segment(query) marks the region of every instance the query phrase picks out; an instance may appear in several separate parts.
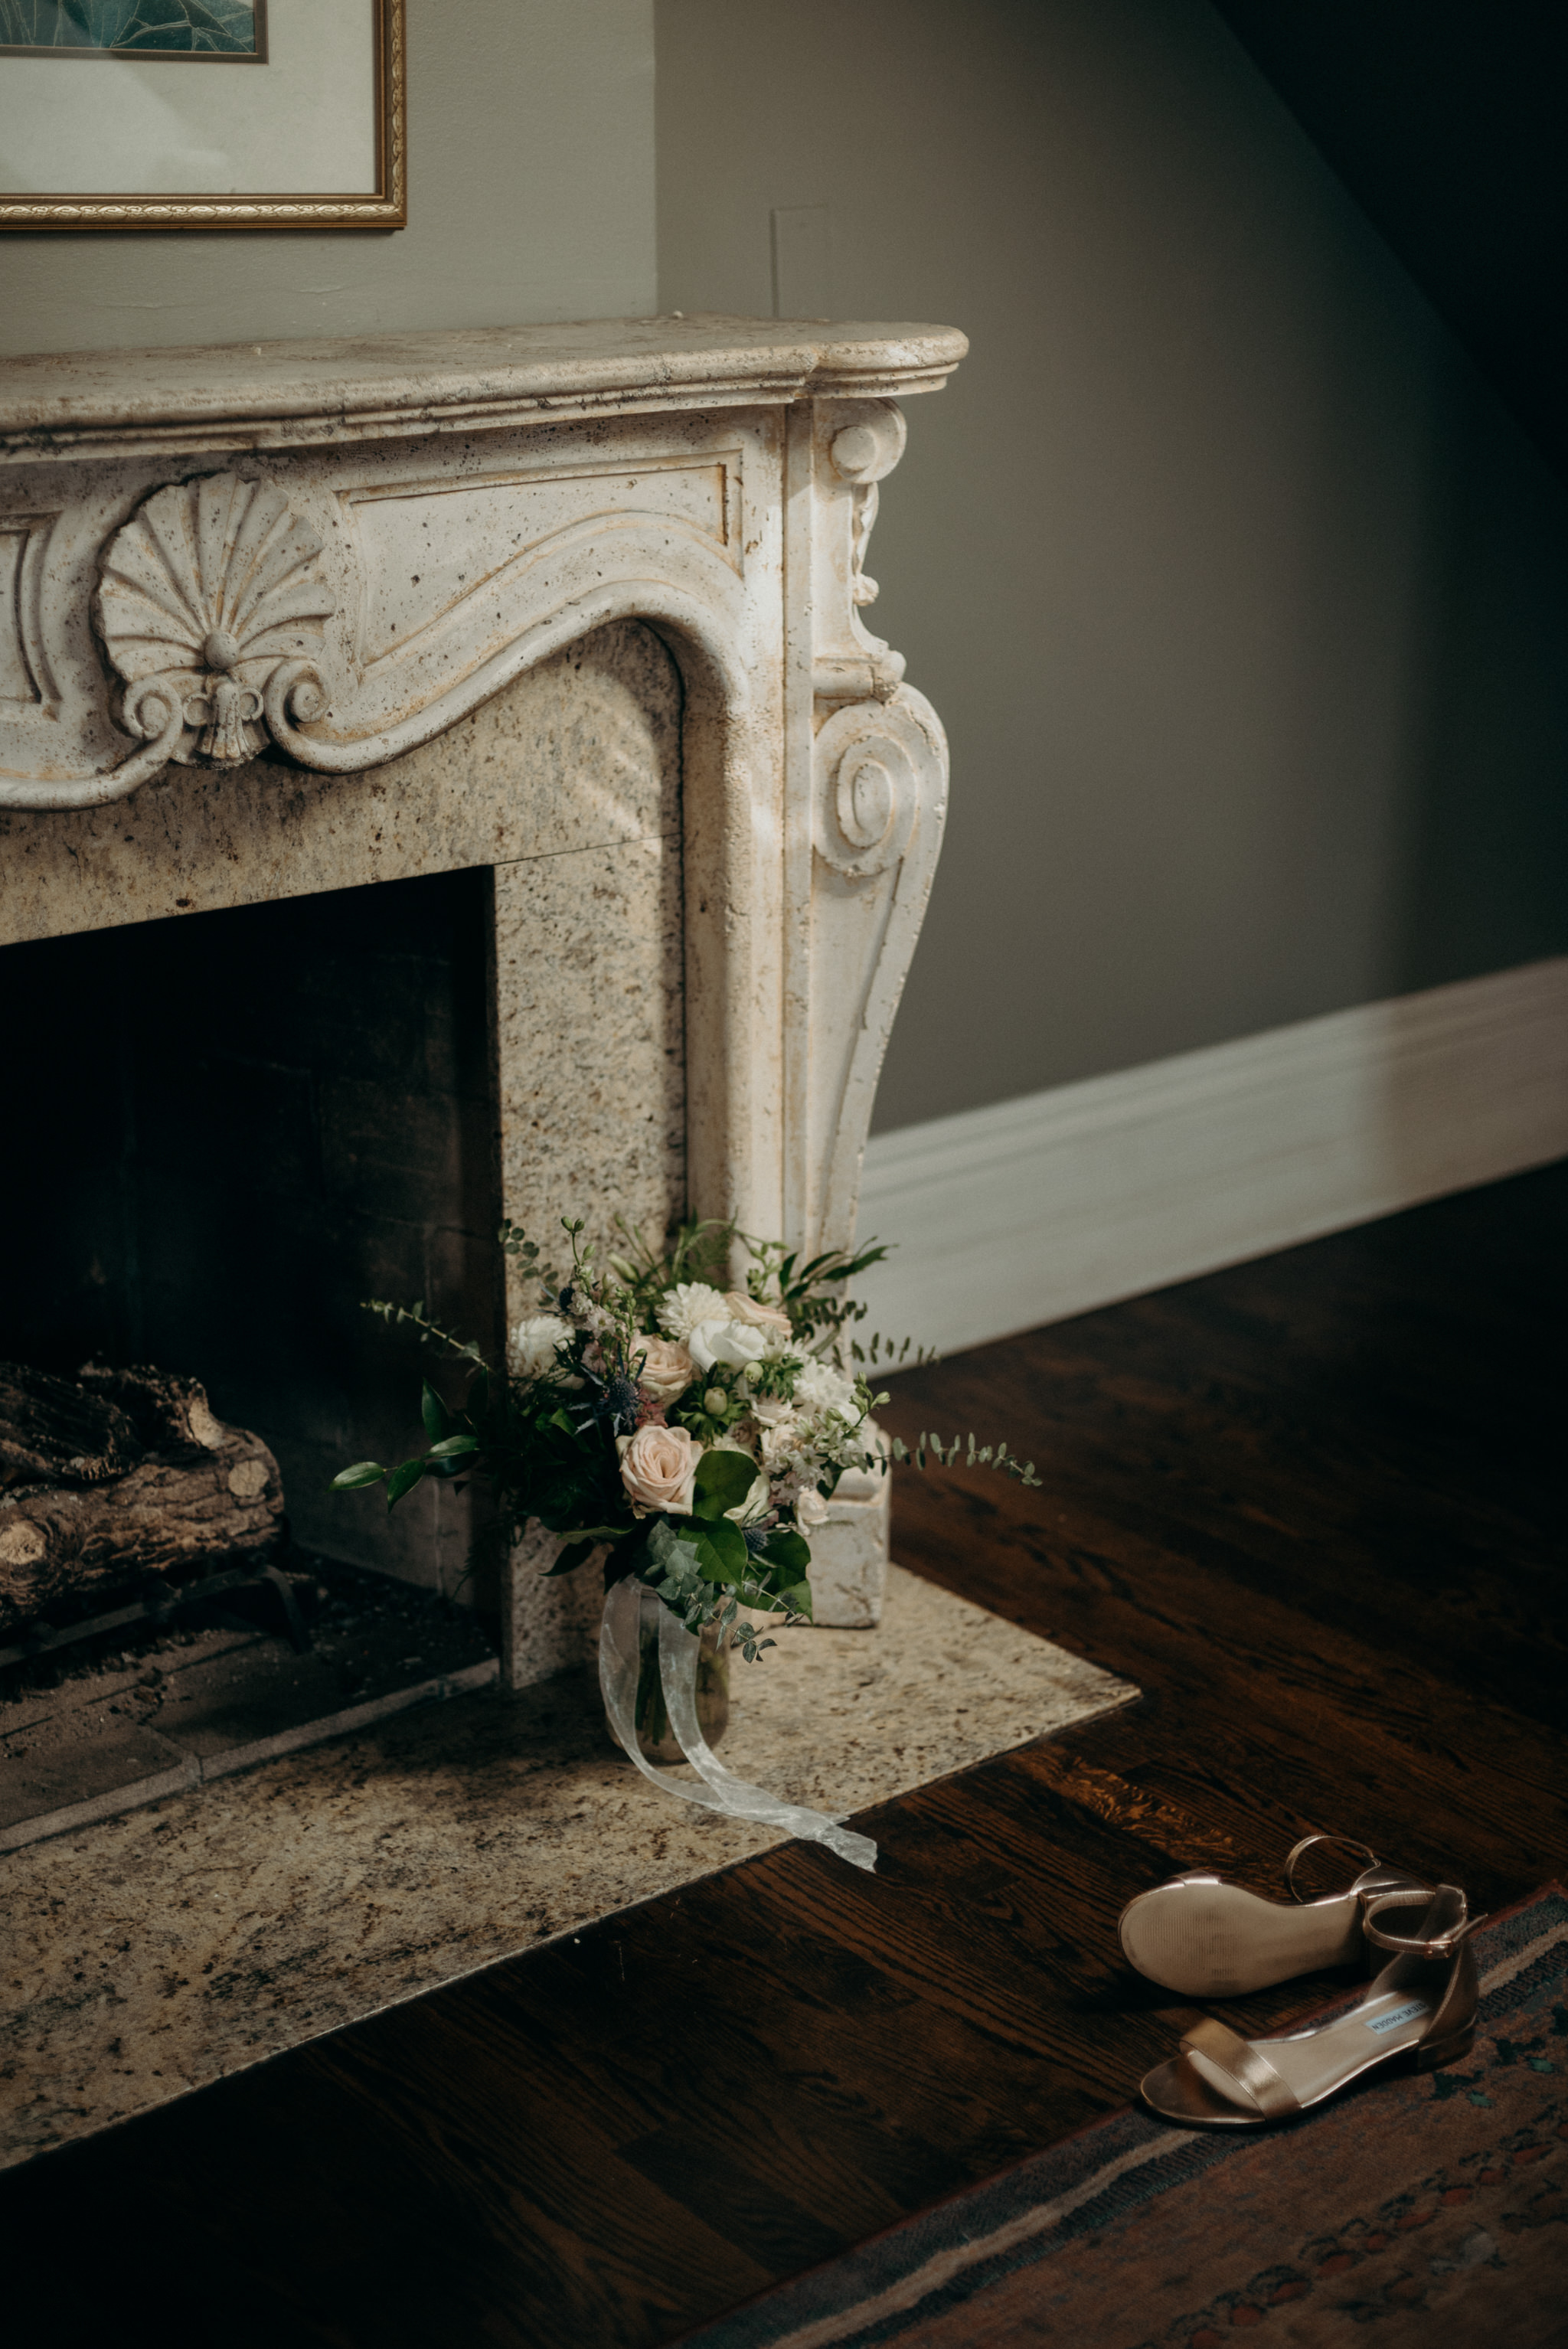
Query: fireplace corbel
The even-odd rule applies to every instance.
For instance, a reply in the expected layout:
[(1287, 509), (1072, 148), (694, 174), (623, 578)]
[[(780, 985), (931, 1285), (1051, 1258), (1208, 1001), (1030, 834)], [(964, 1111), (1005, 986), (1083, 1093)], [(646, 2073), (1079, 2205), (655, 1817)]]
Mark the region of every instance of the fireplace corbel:
[[(904, 445), (896, 397), (940, 388), (966, 347), (952, 329), (689, 318), (273, 346), (23, 359), (0, 364), (0, 941), (44, 936), (494, 858), (466, 834), (463, 779), (448, 779), (439, 821), (390, 864), (381, 828), (371, 843), (334, 780), (374, 776), (396, 796), (407, 761), (525, 673), (612, 620), (640, 620), (664, 638), (681, 676), (687, 1180), (693, 1203), (816, 1250), (853, 1238), (860, 1171), (878, 1071), (932, 881), (944, 812), (947, 758), (939, 721), (861, 615), (877, 594), (864, 564), (879, 490)], [(243, 835), (161, 856), (146, 823), (121, 833), (122, 802), (191, 771), (181, 802), (196, 837), (199, 778), (253, 768), (302, 811), (292, 846), (247, 855)], [(562, 1661), (579, 1636), (573, 1610), (520, 1568), (506, 1608), (508, 1677), (518, 1683)], [(551, 1205), (502, 1139), (504, 1210), (533, 1224)], [(529, 776), (508, 779), (522, 823)]]

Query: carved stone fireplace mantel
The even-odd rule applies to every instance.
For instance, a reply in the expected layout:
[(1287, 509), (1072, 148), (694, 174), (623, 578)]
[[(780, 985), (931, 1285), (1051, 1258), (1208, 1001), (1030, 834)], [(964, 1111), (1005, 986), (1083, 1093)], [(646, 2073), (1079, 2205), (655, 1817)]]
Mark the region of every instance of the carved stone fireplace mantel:
[[(693, 1204), (816, 1248), (852, 1239), (861, 1163), (881, 1059), (931, 884), (945, 807), (946, 749), (937, 718), (861, 616), (877, 593), (864, 564), (879, 490), (904, 445), (896, 396), (940, 388), (966, 348), (952, 329), (696, 318), (18, 360), (0, 364), (0, 944), (461, 865), (512, 865), (552, 852), (524, 764), (499, 778), (441, 743), (528, 675), (611, 623), (644, 623), (679, 672), (686, 1185)], [(536, 1216), (543, 1193), (502, 1133), (505, 1211)], [(513, 1678), (554, 1661), (544, 1600), (516, 1638)]]

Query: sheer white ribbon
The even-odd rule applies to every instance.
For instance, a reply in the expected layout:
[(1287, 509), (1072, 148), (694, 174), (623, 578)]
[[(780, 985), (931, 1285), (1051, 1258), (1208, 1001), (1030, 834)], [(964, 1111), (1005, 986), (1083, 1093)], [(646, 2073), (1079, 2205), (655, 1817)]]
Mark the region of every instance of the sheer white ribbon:
[(635, 1710), (640, 1659), (641, 1581), (629, 1575), (614, 1584), (605, 1598), (599, 1647), (599, 1677), (607, 1716), (622, 1747), (644, 1775), (665, 1793), (721, 1813), (779, 1827), (799, 1837), (820, 1842), (855, 1867), (874, 1870), (878, 1847), (872, 1839), (843, 1827), (841, 1818), (782, 1801), (727, 1770), (715, 1757), (698, 1725), (696, 1699), (698, 1640), (661, 1601), (659, 1610), (659, 1660), (664, 1701), (677, 1744), (703, 1783), (701, 1788), (676, 1782), (644, 1756), (636, 1740)]

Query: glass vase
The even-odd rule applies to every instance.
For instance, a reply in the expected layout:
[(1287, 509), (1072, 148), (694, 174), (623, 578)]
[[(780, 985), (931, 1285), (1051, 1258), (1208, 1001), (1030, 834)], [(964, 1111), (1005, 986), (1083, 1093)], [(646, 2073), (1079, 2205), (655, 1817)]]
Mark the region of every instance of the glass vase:
[[(685, 1759), (665, 1710), (660, 1666), (660, 1617), (666, 1611), (656, 1593), (645, 1585), (640, 1591), (638, 1680), (635, 1704), (635, 1722), (639, 1748), (647, 1760), (660, 1765), (676, 1764)], [(698, 1635), (686, 1634), (697, 1647), (696, 1706), (699, 1728), (709, 1747), (716, 1746), (726, 1731), (729, 1715), (729, 1677), (731, 1655), (728, 1633), (711, 1623)]]

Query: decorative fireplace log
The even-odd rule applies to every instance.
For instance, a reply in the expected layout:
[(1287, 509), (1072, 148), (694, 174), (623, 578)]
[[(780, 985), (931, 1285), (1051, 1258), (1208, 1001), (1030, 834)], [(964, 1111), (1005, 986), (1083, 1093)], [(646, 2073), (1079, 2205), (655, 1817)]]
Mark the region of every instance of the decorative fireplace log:
[(109, 1394), (24, 1366), (0, 1362), (0, 1486), (37, 1484), (82, 1485), (121, 1477), (139, 1462), (145, 1448), (128, 1415)]
[(170, 1378), (146, 1367), (116, 1372), (88, 1365), (79, 1384), (17, 1365), (0, 1366), (0, 1631), (27, 1621), (57, 1599), (156, 1575), (172, 1581), (236, 1565), (262, 1568), (273, 1560), (286, 1541), (282, 1479), (275, 1461), (259, 1437), (217, 1421), (198, 1381)]
[(143, 1447), (173, 1457), (194, 1460), (219, 1448), (226, 1436), (234, 1433), (219, 1422), (210, 1409), (204, 1387), (198, 1381), (167, 1375), (149, 1365), (136, 1365), (119, 1371), (89, 1362), (78, 1373), (78, 1384), (94, 1397), (126, 1414)]

